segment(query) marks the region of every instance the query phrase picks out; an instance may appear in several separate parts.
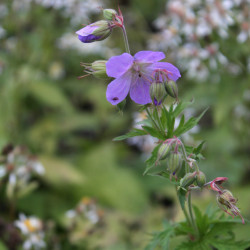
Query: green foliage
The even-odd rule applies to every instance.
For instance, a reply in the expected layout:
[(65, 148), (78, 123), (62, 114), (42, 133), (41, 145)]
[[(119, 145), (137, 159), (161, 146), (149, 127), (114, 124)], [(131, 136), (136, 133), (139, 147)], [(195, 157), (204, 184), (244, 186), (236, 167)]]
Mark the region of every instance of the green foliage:
[(114, 138), (113, 141), (117, 141), (124, 140), (128, 138), (134, 137), (136, 136), (140, 136), (148, 134), (146, 131), (139, 129), (134, 128), (134, 129), (131, 130), (131, 131), (124, 135)]
[(158, 246), (162, 248), (160, 249), (169, 249), (170, 240), (171, 236), (173, 236), (175, 229), (176, 225), (168, 222), (166, 221), (165, 220), (163, 224), (164, 230), (160, 232), (156, 232), (152, 234), (152, 236), (151, 243), (146, 246), (145, 250), (153, 250)]
[[(146, 249), (154, 249), (157, 247), (161, 246), (161, 249), (188, 250), (194, 250), (199, 249), (208, 250), (213, 249), (224, 250), (228, 249), (232, 250), (237, 249), (244, 250), (250, 246), (250, 241), (237, 240), (233, 231), (233, 229), (237, 223), (242, 223), (231, 219), (225, 219), (224, 214), (220, 215), (217, 210), (213, 210), (209, 209), (206, 213), (202, 214), (200, 210), (196, 207), (194, 207), (196, 221), (199, 231), (199, 235), (196, 237), (192, 227), (189, 226), (187, 222), (182, 222), (178, 224), (165, 223), (164, 228), (161, 232), (155, 233), (153, 238), (151, 242)], [(190, 238), (178, 245), (173, 248), (169, 248), (168, 246), (171, 242), (171, 237), (178, 237), (183, 235), (184, 236), (189, 235)]]

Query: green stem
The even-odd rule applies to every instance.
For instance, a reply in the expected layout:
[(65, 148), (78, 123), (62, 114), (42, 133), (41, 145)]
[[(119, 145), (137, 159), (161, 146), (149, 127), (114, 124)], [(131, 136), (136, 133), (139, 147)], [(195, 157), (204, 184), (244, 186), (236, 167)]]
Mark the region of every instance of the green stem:
[(158, 127), (157, 123), (156, 123), (151, 115), (149, 110), (148, 109), (147, 107), (146, 110), (146, 111), (150, 119), (153, 123), (157, 130), (158, 129), (160, 131), (162, 130)]
[(194, 217), (192, 209), (191, 194), (191, 192), (189, 192), (188, 197), (188, 207), (191, 220), (191, 222), (197, 236), (199, 236), (199, 231), (195, 220)]
[(155, 106), (154, 105), (155, 110), (156, 108), (157, 116), (156, 116), (158, 124), (160, 131), (163, 135), (164, 136), (166, 136), (165, 133), (164, 127), (163, 127), (161, 122), (160, 119), (157, 107)]
[(125, 27), (123, 24), (122, 28), (124, 41), (126, 50), (126, 52), (130, 54), (130, 50), (129, 46), (128, 39)]

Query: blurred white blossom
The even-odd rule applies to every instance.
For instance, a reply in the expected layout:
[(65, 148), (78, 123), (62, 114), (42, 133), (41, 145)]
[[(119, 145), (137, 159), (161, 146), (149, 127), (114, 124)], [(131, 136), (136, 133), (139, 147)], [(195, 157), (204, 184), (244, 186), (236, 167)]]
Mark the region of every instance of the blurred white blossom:
[(96, 204), (96, 203), (94, 200), (88, 197), (83, 197), (74, 209), (68, 210), (66, 213), (66, 217), (70, 219), (70, 220), (73, 219), (81, 218), (82, 216), (83, 215), (87, 220), (93, 224), (96, 224), (100, 219), (102, 214), (100, 209), (99, 211)]
[(227, 57), (222, 53), (218, 44), (214, 42), (219, 37), (223, 40), (231, 38), (235, 40), (235, 35), (232, 35), (231, 26), (238, 32), (236, 38), (239, 43), (245, 43), (250, 37), (250, 23), (249, 0), (209, 0), (205, 1), (199, 0), (169, 0), (166, 4), (166, 13), (155, 20), (154, 25), (159, 31), (149, 40), (148, 45), (150, 49), (157, 50), (170, 50), (169, 56), (179, 64), (183, 70), (187, 71), (187, 76), (198, 79), (200, 81), (205, 81), (210, 76), (217, 80), (211, 72), (219, 67), (224, 67), (231, 73), (229, 66), (230, 63)]
[(23, 248), (24, 250), (35, 249), (40, 250), (38, 249), (43, 249), (47, 246), (44, 240), (44, 234), (42, 221), (36, 217), (33, 216), (27, 217), (23, 214), (20, 214), (19, 219), (20, 220), (15, 221), (15, 226), (20, 229), (21, 232), (25, 240), (23, 244)]

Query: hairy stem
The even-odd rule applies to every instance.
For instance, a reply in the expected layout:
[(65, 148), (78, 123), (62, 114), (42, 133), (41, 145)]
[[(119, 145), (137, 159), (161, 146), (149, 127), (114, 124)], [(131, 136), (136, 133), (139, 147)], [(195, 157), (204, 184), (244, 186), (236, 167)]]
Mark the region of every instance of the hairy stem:
[(199, 232), (196, 222), (194, 218), (192, 207), (191, 196), (191, 192), (189, 192), (188, 197), (188, 207), (191, 220), (191, 222), (197, 236), (199, 236)]
[(126, 50), (126, 52), (130, 54), (130, 50), (129, 46), (128, 39), (125, 27), (123, 24), (122, 28), (124, 41)]
[(150, 110), (149, 112), (148, 108), (146, 108), (146, 111), (150, 119), (153, 123), (157, 130), (158, 128), (158, 131), (162, 131), (161, 130), (157, 124), (154, 120), (151, 114), (150, 115)]

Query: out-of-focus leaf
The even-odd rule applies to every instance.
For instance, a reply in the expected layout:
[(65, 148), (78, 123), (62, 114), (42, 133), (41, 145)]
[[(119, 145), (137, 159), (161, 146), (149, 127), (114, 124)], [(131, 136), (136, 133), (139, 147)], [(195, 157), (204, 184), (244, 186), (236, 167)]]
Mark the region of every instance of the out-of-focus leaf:
[(62, 186), (65, 187), (65, 185), (73, 184), (75, 185), (84, 183), (85, 179), (83, 174), (78, 171), (74, 166), (65, 160), (59, 159), (54, 157), (44, 156), (39, 157), (39, 158), (43, 165), (45, 169), (45, 173), (44, 177), (45, 181), (49, 182), (52, 186), (56, 186), (58, 187)]
[(72, 111), (72, 107), (68, 100), (64, 94), (61, 89), (53, 85), (53, 83), (43, 82), (35, 82), (37, 83), (32, 83), (27, 85), (27, 89), (26, 90), (28, 91), (39, 100), (44, 104), (49, 106), (51, 107), (58, 108), (64, 111)]
[(117, 137), (112, 140), (114, 141), (119, 141), (129, 138), (137, 136), (147, 135), (148, 133), (144, 130), (134, 128), (134, 129), (127, 133), (127, 134), (120, 136)]
[(38, 182), (34, 181), (31, 182), (21, 188), (17, 193), (17, 198), (21, 198), (29, 194), (33, 191), (39, 186)]
[(117, 148), (115, 143), (104, 143), (96, 146), (84, 156), (84, 155), (79, 159), (78, 164), (85, 176), (86, 176), (85, 181), (82, 185), (85, 194), (95, 198), (102, 203), (108, 206), (125, 211), (136, 212), (141, 211), (145, 208), (147, 199), (145, 195), (145, 191), (138, 175), (138, 179), (127, 166), (118, 166), (117, 153)]

